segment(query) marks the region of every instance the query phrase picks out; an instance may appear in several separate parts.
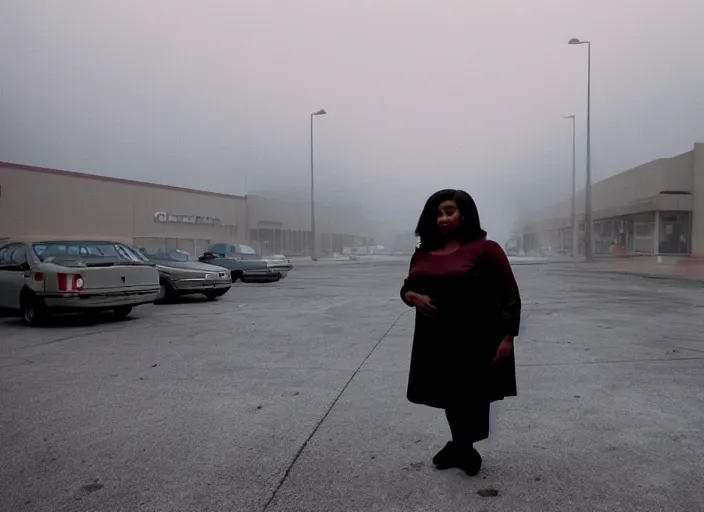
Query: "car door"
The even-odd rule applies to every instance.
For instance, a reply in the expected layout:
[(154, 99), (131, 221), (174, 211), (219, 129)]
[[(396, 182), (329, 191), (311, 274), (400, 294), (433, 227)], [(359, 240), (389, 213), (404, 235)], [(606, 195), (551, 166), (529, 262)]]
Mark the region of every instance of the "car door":
[(0, 307), (12, 309), (20, 309), (20, 296), (26, 280), (26, 272), (28, 271), (26, 247), (21, 244), (10, 244), (0, 249)]

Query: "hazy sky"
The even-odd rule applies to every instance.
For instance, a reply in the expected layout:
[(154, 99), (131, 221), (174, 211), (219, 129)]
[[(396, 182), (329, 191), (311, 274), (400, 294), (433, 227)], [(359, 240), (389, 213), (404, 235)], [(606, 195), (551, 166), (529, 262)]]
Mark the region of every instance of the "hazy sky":
[(0, 4), (0, 160), (239, 193), (249, 190), (307, 198), (309, 183), (309, 113), (325, 107), (329, 115), (316, 118), (316, 190), (330, 200), (355, 199), (386, 224), (412, 228), (425, 198), (437, 188), (463, 187), (476, 197), (486, 228), (497, 238), (504, 237), (519, 208), (557, 200), (571, 188), (571, 125), (560, 114), (578, 114), (578, 172), (583, 184), (587, 47), (566, 45), (571, 36), (592, 40), (592, 134), (594, 179), (600, 179), (649, 160), (690, 150), (694, 142), (704, 140), (704, 41), (699, 33), (704, 15), (703, 0), (118, 0), (3, 0)]

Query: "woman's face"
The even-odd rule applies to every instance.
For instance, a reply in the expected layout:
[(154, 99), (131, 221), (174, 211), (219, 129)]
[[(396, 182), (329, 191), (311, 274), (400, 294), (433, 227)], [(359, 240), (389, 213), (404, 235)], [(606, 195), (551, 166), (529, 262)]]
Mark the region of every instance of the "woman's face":
[(461, 221), (461, 215), (456, 203), (454, 200), (448, 200), (441, 203), (439, 206), (437, 221), (438, 228), (444, 235), (448, 235), (454, 232), (459, 228)]

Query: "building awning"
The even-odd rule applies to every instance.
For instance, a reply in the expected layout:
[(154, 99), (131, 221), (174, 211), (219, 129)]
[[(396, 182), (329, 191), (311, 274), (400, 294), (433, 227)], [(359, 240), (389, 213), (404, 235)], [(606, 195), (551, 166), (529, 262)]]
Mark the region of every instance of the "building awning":
[[(639, 201), (632, 202), (608, 208), (593, 208), (592, 215), (593, 221), (660, 211), (692, 212), (694, 208), (694, 196), (690, 194), (679, 194), (664, 192), (652, 197)], [(532, 234), (538, 232), (544, 233), (553, 230), (571, 227), (571, 218), (567, 216), (546, 218), (526, 224), (519, 230), (519, 234)], [(584, 209), (577, 211), (577, 222), (584, 222)]]
[(656, 196), (640, 201), (628, 203), (609, 208), (601, 209), (595, 209), (592, 213), (592, 218), (596, 220), (604, 218), (608, 218), (645, 213), (656, 211), (693, 211), (694, 207), (694, 195), (660, 193)]

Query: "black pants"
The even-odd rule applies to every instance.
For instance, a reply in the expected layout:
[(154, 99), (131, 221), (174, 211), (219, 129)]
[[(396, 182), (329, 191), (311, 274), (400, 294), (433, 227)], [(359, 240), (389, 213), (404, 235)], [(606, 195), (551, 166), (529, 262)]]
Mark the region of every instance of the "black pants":
[(489, 432), (489, 420), (490, 406), (489, 401), (475, 404), (465, 404), (458, 406), (445, 409), (446, 415), (451, 431), (453, 442), (461, 446), (469, 448), (474, 443), (488, 438)]

